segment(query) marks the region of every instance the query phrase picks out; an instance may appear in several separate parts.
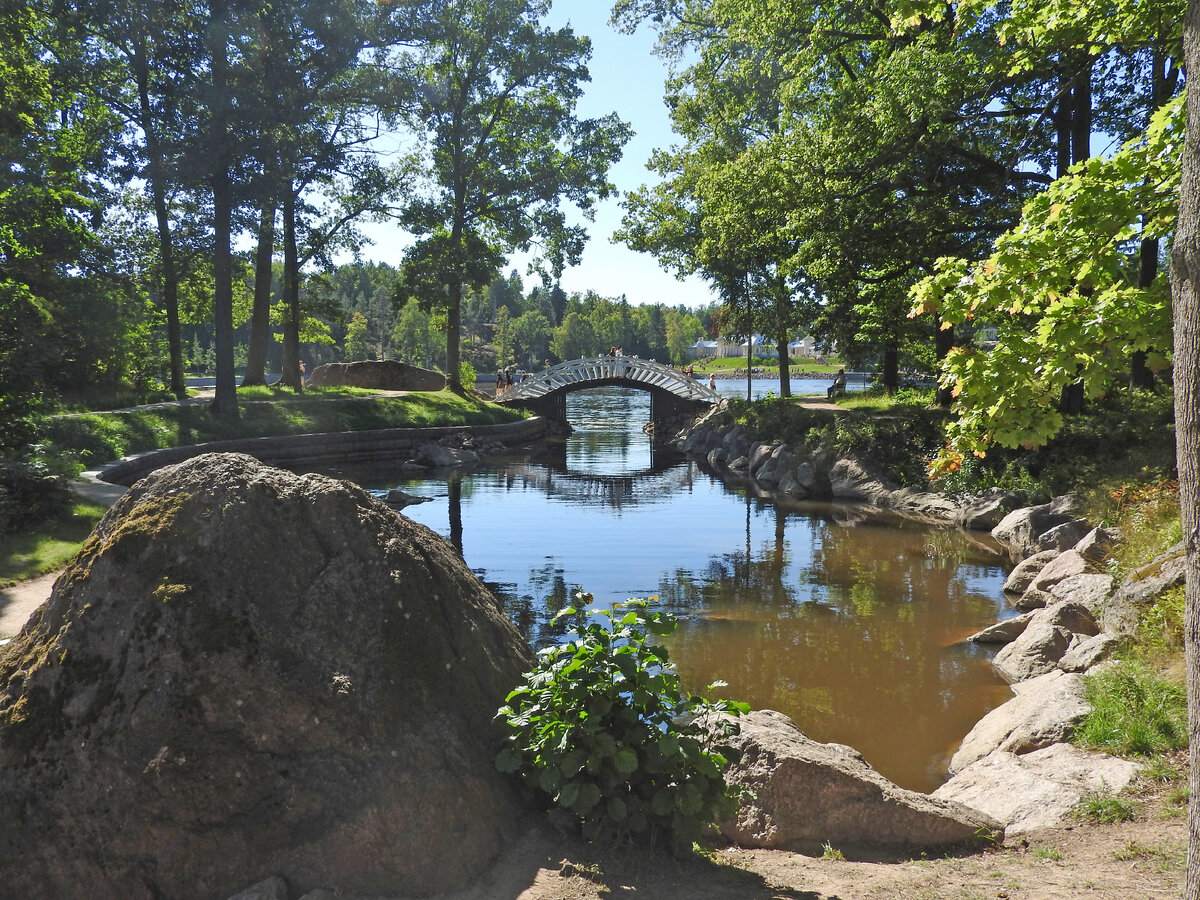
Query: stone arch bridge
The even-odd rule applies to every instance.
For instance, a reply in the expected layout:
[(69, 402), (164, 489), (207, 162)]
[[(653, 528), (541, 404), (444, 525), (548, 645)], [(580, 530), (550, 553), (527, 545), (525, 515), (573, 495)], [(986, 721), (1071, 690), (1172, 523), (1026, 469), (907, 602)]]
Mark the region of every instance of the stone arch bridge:
[(677, 370), (654, 361), (624, 356), (601, 356), (564, 362), (527, 377), (520, 383), (497, 391), (496, 402), (525, 408), (553, 422), (567, 424), (565, 397), (570, 393), (597, 387), (614, 385), (646, 391), (651, 394), (651, 419), (655, 424), (667, 421), (682, 414), (695, 415), (721, 398), (716, 391)]

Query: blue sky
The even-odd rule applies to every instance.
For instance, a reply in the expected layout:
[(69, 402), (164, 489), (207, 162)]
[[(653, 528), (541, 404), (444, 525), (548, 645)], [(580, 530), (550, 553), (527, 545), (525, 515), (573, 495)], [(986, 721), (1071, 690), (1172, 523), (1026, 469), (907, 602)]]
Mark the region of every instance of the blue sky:
[[(578, 106), (578, 115), (589, 118), (615, 112), (631, 125), (636, 134), (626, 146), (622, 160), (610, 171), (610, 179), (622, 193), (635, 189), (653, 178), (644, 167), (654, 148), (667, 147), (676, 142), (662, 98), (666, 66), (653, 54), (654, 34), (646, 28), (631, 36), (618, 33), (607, 25), (611, 0), (555, 0), (545, 23), (557, 27), (569, 24), (576, 32), (592, 38), (593, 53), (589, 68), (592, 77)], [(565, 271), (561, 286), (569, 293), (593, 290), (605, 297), (625, 295), (632, 304), (651, 303), (702, 305), (713, 299), (705, 283), (696, 277), (681, 281), (659, 267), (653, 256), (634, 252), (610, 240), (620, 223), (621, 211), (617, 198), (598, 205), (594, 223), (585, 223), (591, 235), (580, 266)], [(406, 239), (398, 240), (397, 228), (383, 225), (363, 229), (376, 243), (364, 249), (363, 258), (397, 264)], [(515, 267), (530, 287), (536, 283), (536, 276), (526, 276), (527, 257), (513, 257), (505, 273)]]

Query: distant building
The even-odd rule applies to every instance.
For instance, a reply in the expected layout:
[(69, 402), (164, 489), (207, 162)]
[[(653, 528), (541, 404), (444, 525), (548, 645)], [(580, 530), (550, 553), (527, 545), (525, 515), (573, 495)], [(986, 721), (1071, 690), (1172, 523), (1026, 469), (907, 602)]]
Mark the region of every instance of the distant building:
[(721, 355), (719, 352), (720, 345), (718, 341), (704, 340), (699, 340), (688, 348), (689, 357), (693, 359), (699, 359)]
[(813, 358), (820, 355), (814, 338), (808, 336), (801, 339), (793, 341), (788, 344), (788, 348), (789, 356), (793, 358)]

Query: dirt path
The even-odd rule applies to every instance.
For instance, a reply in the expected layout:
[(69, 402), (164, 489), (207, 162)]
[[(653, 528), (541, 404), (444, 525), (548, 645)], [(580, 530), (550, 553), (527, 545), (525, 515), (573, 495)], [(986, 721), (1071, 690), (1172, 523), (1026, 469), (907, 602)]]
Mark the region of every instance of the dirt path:
[(1171, 812), (1156, 798), (1138, 821), (1107, 825), (1083, 825), (1045, 830), (1008, 840), (996, 850), (964, 857), (877, 862), (821, 858), (782, 851), (728, 849), (684, 860), (632, 850), (606, 850), (562, 837), (549, 829), (530, 833), (478, 886), (439, 900), (608, 900), (622, 896), (655, 900), (1069, 900), (1088, 897), (1097, 900), (1167, 900), (1182, 894), (1187, 829), (1181, 812)]
[(15, 636), (33, 611), (49, 598), (55, 580), (60, 572), (55, 572), (0, 589), (0, 641)]

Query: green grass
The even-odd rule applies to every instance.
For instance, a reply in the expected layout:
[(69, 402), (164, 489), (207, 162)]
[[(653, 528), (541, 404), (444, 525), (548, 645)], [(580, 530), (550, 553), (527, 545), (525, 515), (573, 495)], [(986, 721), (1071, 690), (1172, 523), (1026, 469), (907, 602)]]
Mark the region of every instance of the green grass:
[(1130, 821), (1136, 817), (1136, 807), (1133, 801), (1112, 794), (1092, 793), (1084, 796), (1072, 810), (1073, 817), (1079, 820), (1096, 824), (1103, 824)]
[(240, 414), (236, 420), (212, 415), (205, 404), (168, 404), (150, 409), (88, 413), (57, 417), (48, 421), (43, 437), (52, 453), (69, 457), (86, 468), (135, 452), (235, 438), (394, 428), (492, 424), (519, 420), (520, 412), (446, 391), (413, 393), (395, 397), (373, 397), (369, 391), (342, 388), (314, 391), (298, 396), (269, 388), (251, 388), (247, 396), (273, 398), (241, 403)]
[[(736, 357), (723, 357), (694, 361), (687, 364), (694, 367), (697, 373), (744, 371), (746, 367), (746, 359), (743, 355)], [(841, 361), (834, 359), (822, 365), (809, 358), (800, 359), (792, 358), (789, 364), (789, 371), (793, 374), (807, 373), (832, 374), (845, 367)], [(773, 354), (769, 357), (756, 357), (751, 362), (751, 368), (761, 368), (764, 373), (778, 373), (778, 359)]]
[(0, 586), (6, 586), (56, 570), (71, 558), (106, 511), (103, 506), (77, 501), (68, 513), (20, 533), (0, 536)]
[(1080, 747), (1105, 750), (1122, 756), (1148, 756), (1185, 747), (1188, 739), (1185, 690), (1182, 686), (1169, 682), (1137, 660), (1125, 659), (1112, 669), (1085, 678), (1085, 698), (1093, 707), (1076, 728), (1072, 741)]
[(1053, 862), (1057, 862), (1062, 860), (1063, 856), (1060, 850), (1052, 846), (1047, 847), (1038, 847), (1033, 850), (1033, 855), (1037, 858)]

